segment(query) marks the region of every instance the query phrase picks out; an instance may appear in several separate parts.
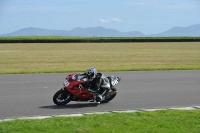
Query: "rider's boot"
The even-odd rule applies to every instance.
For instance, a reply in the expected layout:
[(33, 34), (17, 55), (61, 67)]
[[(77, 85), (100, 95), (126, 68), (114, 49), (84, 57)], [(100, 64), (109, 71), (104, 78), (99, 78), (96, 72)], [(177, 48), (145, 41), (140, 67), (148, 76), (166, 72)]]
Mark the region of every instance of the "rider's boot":
[(102, 100), (102, 95), (101, 94), (97, 94), (96, 97), (96, 103), (100, 104), (101, 100)]
[(101, 95), (100, 93), (99, 95), (99, 92), (96, 96), (96, 101), (99, 105), (102, 100), (104, 95), (106, 94), (107, 90), (106, 88)]

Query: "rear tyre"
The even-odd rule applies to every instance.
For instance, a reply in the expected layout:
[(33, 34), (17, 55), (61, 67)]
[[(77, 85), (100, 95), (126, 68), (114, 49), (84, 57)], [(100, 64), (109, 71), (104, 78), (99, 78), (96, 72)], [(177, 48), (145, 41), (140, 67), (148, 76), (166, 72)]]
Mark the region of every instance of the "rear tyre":
[(53, 101), (56, 105), (61, 106), (65, 105), (71, 101), (73, 97), (73, 95), (71, 95), (68, 91), (64, 90), (60, 90), (56, 92), (53, 97)]
[(105, 99), (100, 102), (101, 103), (107, 103), (113, 99), (113, 97), (114, 99), (117, 93), (117, 89), (113, 87), (111, 89), (114, 94), (113, 94), (110, 96), (106, 98), (105, 96)]

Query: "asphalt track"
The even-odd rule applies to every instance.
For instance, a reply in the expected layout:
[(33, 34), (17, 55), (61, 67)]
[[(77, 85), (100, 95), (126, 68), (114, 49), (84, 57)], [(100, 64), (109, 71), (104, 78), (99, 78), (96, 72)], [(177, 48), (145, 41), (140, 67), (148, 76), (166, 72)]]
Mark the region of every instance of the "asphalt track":
[(18, 74), (0, 75), (0, 119), (11, 118), (16, 118), (25, 116), (30, 117), (34, 116), (55, 115), (82, 113), (90, 113), (95, 112), (128, 110), (162, 108), (177, 107), (200, 106), (200, 71), (193, 71), (146, 71), (124, 72), (107, 72), (103, 73), (107, 76), (110, 75), (114, 75), (122, 77), (122, 81), (117, 85), (118, 93), (116, 97), (110, 102), (106, 104), (102, 104), (97, 106), (95, 104), (87, 102), (71, 102), (65, 106), (60, 107), (55, 105), (52, 100), (54, 93), (62, 87), (62, 83), (66, 76), (70, 73), (48, 74)]

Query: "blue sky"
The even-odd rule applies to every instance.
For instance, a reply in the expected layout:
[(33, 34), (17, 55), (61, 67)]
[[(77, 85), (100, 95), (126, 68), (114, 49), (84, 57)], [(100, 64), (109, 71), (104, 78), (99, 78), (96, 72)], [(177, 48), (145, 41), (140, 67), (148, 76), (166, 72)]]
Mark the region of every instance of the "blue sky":
[(140, 31), (145, 34), (149, 34), (162, 32), (176, 26), (186, 27), (195, 24), (200, 24), (200, 0), (0, 0), (0, 34), (8, 33), (24, 28), (33, 27), (49, 29), (56, 30), (70, 30), (77, 27), (81, 27), (83, 28), (101, 26), (108, 28), (115, 29), (121, 31)]

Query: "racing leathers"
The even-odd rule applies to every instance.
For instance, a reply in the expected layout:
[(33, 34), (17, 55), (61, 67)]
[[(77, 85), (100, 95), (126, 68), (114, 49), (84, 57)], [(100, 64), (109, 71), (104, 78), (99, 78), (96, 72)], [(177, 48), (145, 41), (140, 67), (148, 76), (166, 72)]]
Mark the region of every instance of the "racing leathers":
[[(110, 87), (110, 83), (107, 77), (106, 77), (101, 73), (97, 73), (97, 76), (93, 79), (90, 81), (90, 79), (84, 83), (89, 84), (91, 84), (91, 87), (87, 90), (93, 93), (96, 93), (96, 97), (101, 97), (105, 95), (107, 91), (108, 92), (109, 91), (111, 86)], [(87, 78), (87, 76), (85, 73), (80, 75), (84, 75), (82, 79), (85, 78)], [(96, 98), (96, 100), (98, 103), (100, 99), (97, 100)]]
[(106, 77), (101, 73), (97, 73), (96, 79), (95, 77), (93, 81), (94, 82), (94, 86), (96, 89), (97, 90), (103, 89), (107, 91), (111, 90), (110, 89), (110, 84), (108, 78)]

